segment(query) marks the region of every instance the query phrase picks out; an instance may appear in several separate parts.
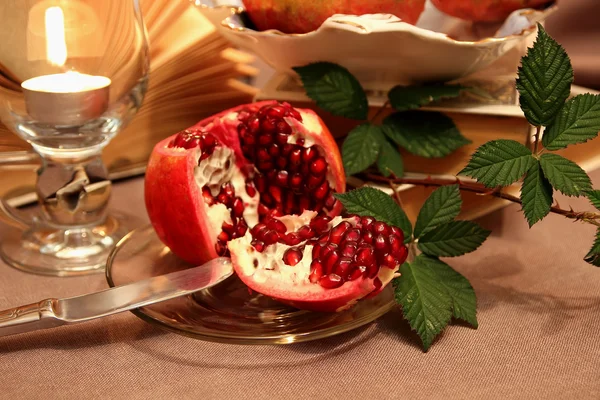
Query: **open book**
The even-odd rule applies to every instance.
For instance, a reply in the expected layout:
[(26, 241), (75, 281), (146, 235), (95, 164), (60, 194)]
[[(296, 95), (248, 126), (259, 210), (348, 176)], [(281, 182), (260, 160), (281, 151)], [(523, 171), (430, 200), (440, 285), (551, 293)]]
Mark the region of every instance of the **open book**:
[[(128, 126), (114, 138), (102, 155), (110, 171), (125, 173), (142, 169), (154, 145), (160, 140), (183, 129), (212, 114), (227, 108), (251, 101), (257, 90), (243, 81), (257, 74), (257, 70), (249, 64), (255, 60), (250, 54), (232, 48), (197, 6), (188, 0), (140, 0), (150, 44), (151, 68), (148, 91), (142, 107)], [(25, 151), (30, 151), (30, 146), (0, 123), (0, 196), (18, 187), (28, 186), (29, 191), (35, 183), (36, 156), (29, 156)], [(7, 168), (6, 163), (12, 163), (16, 156), (25, 161)], [(11, 82), (0, 78), (0, 84)]]

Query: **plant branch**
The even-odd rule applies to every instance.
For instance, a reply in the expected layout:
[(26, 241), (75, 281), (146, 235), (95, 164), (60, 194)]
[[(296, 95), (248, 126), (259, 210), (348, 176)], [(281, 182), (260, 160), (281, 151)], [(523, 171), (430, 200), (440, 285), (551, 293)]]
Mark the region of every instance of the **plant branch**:
[[(397, 188), (393, 185), (406, 184), (418, 185), (426, 187), (437, 187), (458, 184), (460, 190), (475, 193), (482, 195), (486, 195), (505, 200), (518, 204), (523, 204), (519, 197), (503, 192), (499, 189), (489, 189), (480, 184), (476, 183), (463, 182), (458, 177), (452, 178), (434, 178), (430, 177), (424, 178), (415, 178), (405, 177), (393, 179), (386, 178), (373, 174), (365, 174), (368, 178), (374, 181), (385, 182), (389, 183), (396, 196), (398, 196)], [(567, 218), (591, 224), (600, 227), (600, 213), (574, 211), (573, 209), (564, 209), (557, 206), (552, 206), (550, 211), (555, 214), (561, 215)]]
[(539, 140), (541, 132), (541, 126), (536, 126), (536, 130), (534, 146), (534, 154), (537, 155), (538, 153), (538, 148)]
[(377, 113), (368, 121), (372, 123), (373, 122), (381, 115), (390, 104), (389, 100), (387, 100), (381, 107), (377, 112)]

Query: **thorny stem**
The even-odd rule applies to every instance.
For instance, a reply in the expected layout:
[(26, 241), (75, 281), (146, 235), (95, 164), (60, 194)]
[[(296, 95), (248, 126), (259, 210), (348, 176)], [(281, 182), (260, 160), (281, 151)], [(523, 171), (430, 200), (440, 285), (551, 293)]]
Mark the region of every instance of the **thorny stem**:
[(377, 112), (377, 113), (368, 121), (372, 123), (373, 122), (382, 114), (389, 105), (389, 100), (383, 104), (383, 105)]
[(534, 146), (534, 154), (536, 154), (537, 156), (538, 151), (538, 147), (541, 130), (541, 126), (536, 126), (536, 130)]
[[(394, 192), (398, 200), (398, 191), (395, 185), (402, 184), (407, 184), (418, 185), (426, 187), (437, 187), (458, 184), (460, 190), (494, 197), (506, 200), (518, 204), (522, 204), (521, 199), (516, 196), (503, 192), (499, 189), (489, 189), (477, 183), (470, 183), (461, 181), (458, 177), (454, 178), (415, 178), (405, 177), (393, 179), (384, 178), (374, 174), (365, 174), (368, 178), (374, 181), (388, 182)], [(572, 209), (567, 210), (556, 206), (552, 206), (550, 211), (555, 214), (561, 215), (567, 218), (591, 224), (600, 227), (600, 213), (586, 212), (579, 212)]]

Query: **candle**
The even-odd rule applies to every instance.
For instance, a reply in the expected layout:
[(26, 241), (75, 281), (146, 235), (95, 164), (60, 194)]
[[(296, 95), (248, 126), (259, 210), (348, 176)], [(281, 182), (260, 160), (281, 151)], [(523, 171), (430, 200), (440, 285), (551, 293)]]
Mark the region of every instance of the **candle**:
[(26, 80), (21, 84), (25, 97), (25, 101), (28, 114), (37, 122), (46, 124), (62, 126), (70, 126), (79, 125), (99, 117), (107, 110), (109, 101), (109, 90), (111, 81), (108, 77), (96, 76), (70, 71), (65, 73), (39, 76)]

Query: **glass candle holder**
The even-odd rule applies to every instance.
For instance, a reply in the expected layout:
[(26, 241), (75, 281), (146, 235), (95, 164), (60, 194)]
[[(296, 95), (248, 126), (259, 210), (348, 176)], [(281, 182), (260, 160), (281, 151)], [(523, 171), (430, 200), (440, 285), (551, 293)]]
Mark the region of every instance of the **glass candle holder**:
[(109, 252), (120, 238), (130, 231), (127, 218), (109, 214), (107, 208), (111, 192), (111, 183), (101, 157), (102, 150), (135, 114), (141, 105), (147, 86), (149, 59), (146, 35), (138, 0), (10, 0), (1, 2), (0, 47), (0, 119), (12, 130), (31, 145), (42, 161), (38, 174), (36, 190), (40, 206), (39, 214), (28, 220), (20, 219), (18, 213), (3, 204), (4, 211), (20, 222), (25, 229), (21, 237), (5, 239), (1, 244), (0, 255), (9, 265), (33, 273), (63, 276), (97, 272), (103, 269)]

